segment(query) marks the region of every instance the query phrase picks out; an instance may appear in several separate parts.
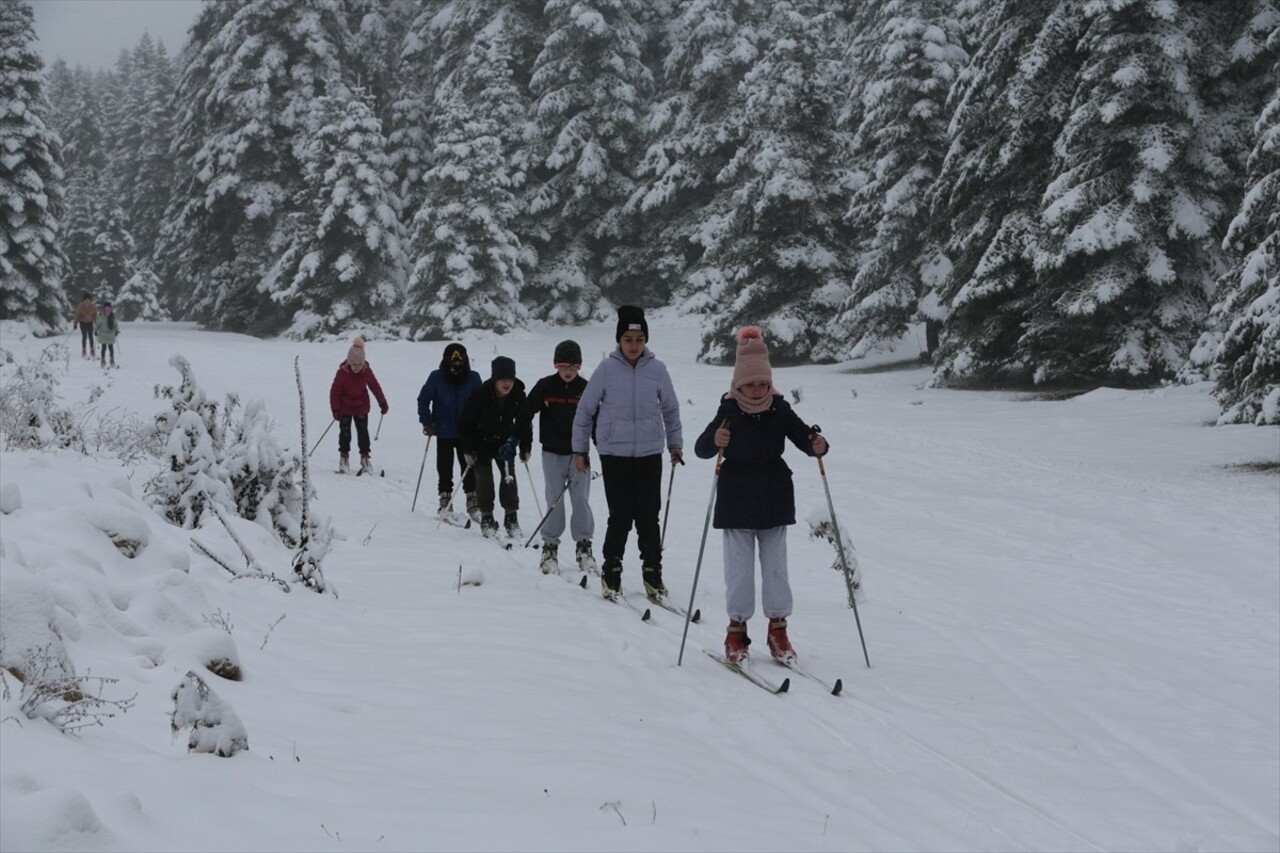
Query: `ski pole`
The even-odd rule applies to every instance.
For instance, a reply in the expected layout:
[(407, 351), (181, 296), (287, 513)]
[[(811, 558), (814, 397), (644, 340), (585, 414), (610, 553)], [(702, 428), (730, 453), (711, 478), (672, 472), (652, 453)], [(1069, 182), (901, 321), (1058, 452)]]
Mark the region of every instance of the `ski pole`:
[(336, 417), (331, 422), (308, 454), (308, 456), (313, 455), (315, 451), (323, 441), (328, 432), (337, 421)]
[(569, 486), (572, 473), (566, 475), (565, 483), (555, 501), (550, 505), (537, 526), (533, 531), (523, 547), (528, 547), (534, 538), (542, 528), (549, 517), (560, 504)]
[(414, 496), (413, 503), (411, 507), (411, 513), (415, 511), (420, 488), (431, 443), (433, 436), (429, 434), (421, 465)]
[[(819, 456), (817, 461), (827, 501), (833, 532), (836, 538), (837, 550), (840, 558), (850, 603), (854, 613), (866, 665), (869, 669), (870, 664), (863, 632), (858, 611), (850, 566), (843, 545), (843, 537), (839, 529), (827, 478), (823, 458)], [(816, 424), (811, 427), (811, 434), (816, 435), (820, 433), (820, 427)]]
[[(462, 487), (464, 481), (466, 476), (471, 470), (474, 465), (468, 464), (464, 469), (460, 478), (450, 495), (450, 505), (452, 505), (453, 496), (456, 496), (457, 490)], [(436, 528), (437, 530), (443, 522), (443, 515), (437, 523)], [(466, 524), (470, 525), (470, 516)]]
[(531, 490), (540, 515), (543, 513), (541, 503), (538, 497), (537, 490), (527, 459), (522, 460), (529, 479)]
[[(724, 451), (723, 446), (717, 453), (712, 485), (698, 555), (688, 608), (686, 610), (686, 616), (678, 659), (677, 666), (681, 665), (689, 627), (692, 615), (698, 582), (713, 508), (715, 502), (717, 487), (723, 461)], [(728, 427), (728, 418), (721, 423), (721, 428)]]
[[(665, 538), (665, 532), (670, 511), (672, 491), (676, 469), (676, 465), (673, 463), (669, 480), (669, 485), (667, 494), (660, 537), (660, 549), (664, 548)], [(682, 458), (679, 464), (684, 464)]]
[(384, 416), (384, 413), (380, 413), (380, 416), (375, 435), (373, 439), (374, 441), (378, 440), (379, 435)]

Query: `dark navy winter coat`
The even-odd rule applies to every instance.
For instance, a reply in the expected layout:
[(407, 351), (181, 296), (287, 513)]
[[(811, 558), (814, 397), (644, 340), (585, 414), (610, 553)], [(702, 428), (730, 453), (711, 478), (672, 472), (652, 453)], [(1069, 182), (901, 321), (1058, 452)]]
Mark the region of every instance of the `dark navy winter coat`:
[(439, 439), (458, 439), (458, 425), (465, 403), (482, 385), (481, 374), (471, 369), (462, 382), (453, 382), (440, 368), (432, 371), (417, 397), (419, 421), (424, 425), (434, 422)]
[(714, 458), (719, 450), (714, 443), (714, 432), (727, 419), (731, 434), (718, 481), (713, 526), (718, 529), (766, 529), (795, 523), (795, 502), (792, 472), (782, 458), (787, 438), (806, 455), (812, 456), (809, 426), (804, 423), (781, 395), (774, 395), (772, 407), (761, 414), (745, 414), (731, 396), (722, 399), (718, 412), (695, 442), (695, 454), (701, 458)]

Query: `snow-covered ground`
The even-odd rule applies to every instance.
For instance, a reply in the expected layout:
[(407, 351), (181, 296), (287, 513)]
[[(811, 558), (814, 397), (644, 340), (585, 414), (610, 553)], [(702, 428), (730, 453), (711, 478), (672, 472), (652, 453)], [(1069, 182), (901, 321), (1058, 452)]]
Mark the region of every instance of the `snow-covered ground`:
[[(135, 700), (131, 710), (70, 736), (4, 702), (0, 726), (0, 850), (43, 850), (986, 850), (1276, 851), (1280, 839), (1280, 476), (1248, 464), (1280, 462), (1280, 432), (1268, 428), (1208, 426), (1217, 412), (1206, 385), (1146, 391), (1099, 390), (1070, 400), (926, 389), (927, 370), (906, 360), (871, 373), (844, 366), (776, 369), (776, 385), (800, 393), (799, 413), (829, 436), (828, 481), (866, 577), (859, 609), (872, 667), (866, 668), (831, 546), (795, 526), (788, 541), (796, 604), (790, 633), (804, 663), (846, 684), (840, 698), (799, 677), (785, 697), (760, 691), (700, 653), (721, 645), (725, 623), (718, 534), (712, 532), (696, 596), (705, 624), (692, 626), (683, 665), (676, 667), (683, 621), (662, 610), (648, 623), (566, 578), (538, 573), (536, 548), (504, 552), (471, 531), (435, 524), (433, 458), (414, 514), (409, 511), (424, 450), (414, 398), (444, 345), (370, 341), (367, 354), (391, 401), (373, 457), (384, 478), (337, 476), (336, 429), (312, 458), (318, 511), (342, 534), (322, 567), (337, 596), (230, 578), (140, 502), (151, 467), (68, 453), (4, 452), (3, 591), (5, 636), (29, 636), (56, 626), (78, 673), (111, 678), (103, 697)], [(158, 412), (153, 386), (178, 383), (169, 355), (184, 354), (207, 393), (264, 398), (283, 443), (298, 444), (293, 358), (300, 355), (313, 443), (329, 420), (327, 390), (347, 343), (309, 344), (202, 332), (181, 324), (128, 325), (121, 336), (121, 369), (107, 373), (73, 356), (61, 392), (95, 412)], [(187, 752), (187, 732), (171, 733), (172, 690), (214, 649), (240, 662), (242, 681), (201, 674), (244, 724), (250, 748), (228, 759)], [(710, 418), (731, 370), (695, 364), (696, 320), (668, 314), (651, 318), (652, 349), (669, 364), (680, 396), (688, 446)], [(675, 475), (665, 574), (677, 601), (689, 598), (713, 469), (691, 455)], [(526, 383), (550, 371), (553, 345), (567, 336), (582, 342), (589, 371), (612, 343), (613, 322), (586, 329), (550, 329), (465, 339), (481, 373), (496, 353), (513, 356)], [(791, 450), (801, 517), (826, 506), (816, 464)], [(288, 577), (288, 553), (264, 531), (248, 545), (276, 573)], [(776, 679), (785, 673), (766, 659), (763, 615), (751, 621), (757, 670)], [(539, 517), (521, 467), (522, 525), (531, 532)], [(144, 548), (127, 558), (103, 532), (131, 532)], [(641, 597), (633, 538), (623, 588)], [(597, 554), (607, 511), (596, 482)], [(217, 524), (195, 537), (226, 544)], [(40, 343), (5, 341), (17, 354)]]

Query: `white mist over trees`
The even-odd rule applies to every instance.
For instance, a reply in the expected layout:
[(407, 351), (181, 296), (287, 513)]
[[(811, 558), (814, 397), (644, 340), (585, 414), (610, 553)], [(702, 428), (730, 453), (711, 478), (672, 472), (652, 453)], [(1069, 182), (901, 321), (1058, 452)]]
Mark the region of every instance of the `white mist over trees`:
[[(1011, 383), (1148, 385), (1181, 377), (1216, 379), (1226, 421), (1280, 422), (1280, 296), (1277, 291), (1280, 10), (1275, 0), (1206, 5), (1188, 0), (877, 0), (853, 5), (831, 0), (653, 0), (224, 0), (206, 3), (175, 63), (147, 37), (106, 74), (6, 60), (3, 133), (34, 180), (1, 174), (39, 228), (5, 210), (4, 318), (59, 325), (67, 291), (109, 298), (150, 271), (164, 309), (212, 328), (309, 337), (367, 331), (426, 340), (473, 328), (512, 329), (532, 319), (579, 323), (606, 318), (622, 301), (704, 314), (702, 359), (724, 362), (736, 326), (761, 323), (780, 362), (844, 360), (886, 343), (927, 318), (935, 383), (961, 387)], [(33, 50), (24, 1), (3, 0), (3, 36), (20, 56)]]

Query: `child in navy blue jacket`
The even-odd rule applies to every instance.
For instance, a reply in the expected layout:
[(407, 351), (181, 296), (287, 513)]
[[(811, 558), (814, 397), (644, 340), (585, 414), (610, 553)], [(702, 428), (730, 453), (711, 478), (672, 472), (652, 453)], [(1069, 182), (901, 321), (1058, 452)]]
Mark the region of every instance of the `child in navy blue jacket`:
[(462, 449), (458, 446), (459, 423), (465, 402), (482, 386), (482, 376), (471, 368), (465, 346), (457, 342), (447, 345), (439, 368), (431, 372), (418, 395), (418, 413), (424, 435), (437, 437), (437, 467), (439, 499), (439, 513), (443, 515), (452, 513), (453, 471), (455, 456), (463, 471), (462, 485), (466, 498), (467, 511), (475, 522), (479, 522), (474, 471), (468, 470), (463, 459)]
[(793, 601), (787, 572), (786, 527), (795, 523), (795, 502), (792, 472), (782, 458), (787, 439), (808, 456), (822, 456), (829, 450), (825, 438), (812, 432), (773, 387), (768, 351), (759, 328), (750, 325), (739, 331), (737, 355), (730, 391), (722, 398), (718, 412), (694, 444), (699, 458), (712, 458), (723, 449), (723, 460), (718, 481), (713, 526), (723, 531), (726, 606), (730, 622), (725, 643), (726, 659), (738, 664), (748, 659), (747, 623), (755, 611), (754, 561), (757, 543), (760, 555), (762, 607), (769, 620), (768, 645), (772, 657), (786, 664), (797, 659), (786, 632)]

